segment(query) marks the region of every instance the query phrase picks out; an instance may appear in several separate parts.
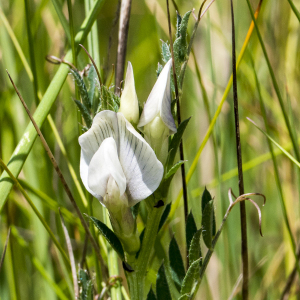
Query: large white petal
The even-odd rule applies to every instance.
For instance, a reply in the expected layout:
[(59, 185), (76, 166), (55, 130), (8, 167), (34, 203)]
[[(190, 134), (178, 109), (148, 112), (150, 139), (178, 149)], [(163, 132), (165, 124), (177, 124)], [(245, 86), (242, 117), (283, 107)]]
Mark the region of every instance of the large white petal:
[(162, 179), (163, 173), (163, 166), (156, 156), (153, 150), (147, 142), (142, 137), (124, 117), (121, 113), (118, 113), (119, 138), (120, 148), (119, 157), (127, 182), (127, 192), (130, 207), (151, 195), (158, 187)]
[(126, 189), (126, 178), (124, 174), (123, 170), (118, 157), (117, 149), (115, 140), (111, 137), (105, 139), (102, 143), (100, 147), (94, 155), (91, 160), (88, 169), (88, 185), (90, 189), (95, 193), (100, 195), (104, 197), (107, 191), (107, 183), (111, 175), (117, 184), (120, 191), (120, 196), (123, 195)]
[(135, 125), (138, 123), (139, 119), (139, 105), (137, 96), (135, 88), (135, 84), (133, 70), (132, 66), (130, 62), (128, 62), (127, 70), (126, 75), (124, 89), (121, 96), (120, 103), (120, 107), (119, 112), (122, 112), (126, 119), (130, 122), (134, 123)]
[[(163, 167), (161, 163), (157, 158), (152, 148), (125, 118), (122, 113), (117, 113), (110, 111), (102, 111), (94, 118), (92, 126), (86, 133), (79, 137), (79, 141), (82, 150), (81, 161), (81, 177), (84, 184), (88, 191), (94, 195), (100, 191), (96, 190), (92, 191), (88, 184), (88, 167), (92, 162), (91, 160), (98, 150), (101, 144), (106, 138), (111, 137), (115, 140), (118, 155), (126, 180), (127, 187), (126, 192), (128, 196), (129, 205), (132, 206), (138, 202), (146, 198), (154, 192), (158, 187), (161, 181), (163, 174)], [(97, 194), (97, 199), (101, 198), (101, 194)]]
[(172, 133), (176, 132), (176, 128), (171, 111), (171, 98), (170, 75), (170, 70), (172, 66), (172, 60), (170, 59), (164, 67), (159, 76), (147, 100), (145, 105), (139, 122), (138, 127), (142, 127), (150, 122), (159, 114), (164, 122), (169, 128), (172, 132)]

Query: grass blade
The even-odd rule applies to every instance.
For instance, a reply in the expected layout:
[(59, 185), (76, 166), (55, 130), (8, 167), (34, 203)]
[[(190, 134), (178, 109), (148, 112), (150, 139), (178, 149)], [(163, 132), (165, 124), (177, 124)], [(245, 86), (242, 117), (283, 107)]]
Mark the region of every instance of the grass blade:
[[(34, 115), (34, 119), (36, 120), (38, 126), (41, 127), (45, 120), (67, 76), (70, 68), (64, 64), (62, 64), (48, 87), (46, 92)], [(30, 123), (25, 130), (25, 131), (8, 164), (10, 170), (14, 176), (17, 176), (21, 170), (37, 136), (34, 126)], [(95, 3), (90, 13), (85, 20), (75, 38), (76, 44), (82, 43), (85, 39), (93, 24), (105, 0), (97, 0)], [(7, 172), (3, 172), (0, 179), (0, 212), (1, 212), (5, 203), (6, 203), (7, 197), (12, 187), (12, 182), (10, 181)], [(65, 57), (65, 61), (73, 61), (71, 49), (69, 50)]]
[(6, 239), (6, 240), (2, 254), (0, 262), (0, 271), (1, 273), (1, 269), (4, 261), (5, 256), (8, 243), (10, 235), (11, 230), (9, 227), (8, 233)]

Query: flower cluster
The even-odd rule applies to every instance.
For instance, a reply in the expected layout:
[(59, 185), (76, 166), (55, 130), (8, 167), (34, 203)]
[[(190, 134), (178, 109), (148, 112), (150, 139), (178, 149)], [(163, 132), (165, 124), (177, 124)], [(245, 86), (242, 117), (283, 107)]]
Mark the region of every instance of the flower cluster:
[[(132, 64), (128, 62), (124, 89), (120, 101), (119, 113), (107, 110), (102, 111), (95, 116), (91, 128), (78, 138), (81, 149), (80, 174), (83, 183), (87, 190), (103, 204), (109, 211), (113, 228), (115, 232), (122, 241), (127, 252), (132, 253), (137, 252), (140, 246), (136, 225), (130, 209), (134, 205), (150, 196), (159, 187), (164, 171), (164, 165), (168, 152), (168, 136), (176, 132), (176, 126), (171, 111), (171, 98), (170, 71), (172, 64), (171, 59), (165, 66), (161, 72), (146, 102), (142, 113), (139, 118), (139, 105), (136, 92)], [(139, 129), (144, 135), (144, 139), (142, 135), (135, 129)]]

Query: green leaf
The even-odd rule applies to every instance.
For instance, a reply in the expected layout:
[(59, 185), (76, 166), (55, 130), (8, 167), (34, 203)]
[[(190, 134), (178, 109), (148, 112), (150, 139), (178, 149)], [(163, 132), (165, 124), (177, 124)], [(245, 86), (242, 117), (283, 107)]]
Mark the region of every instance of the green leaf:
[(101, 87), (100, 104), (98, 105), (101, 105), (101, 110), (111, 110), (116, 112), (119, 110), (120, 102), (120, 98), (108, 89), (106, 86), (102, 85)]
[(83, 105), (86, 107), (86, 108), (88, 112), (91, 107), (91, 105), (90, 103), (88, 94), (86, 86), (82, 78), (78, 72), (72, 69), (70, 69), (71, 73), (73, 76), (75, 80), (76, 86), (78, 87), (78, 91), (79, 90)]
[(171, 176), (174, 176), (176, 172), (183, 163), (187, 161), (186, 160), (184, 161), (181, 160), (179, 161), (174, 165), (171, 168), (167, 173), (165, 176), (165, 179), (167, 179)]
[(76, 104), (86, 124), (89, 129), (92, 125), (92, 119), (89, 112), (85, 106), (79, 101), (75, 99), (74, 101)]
[(177, 15), (176, 30), (176, 38), (179, 38), (180, 36), (180, 27), (182, 19), (182, 18), (178, 12), (176, 10)]
[(191, 264), (183, 281), (181, 289), (181, 293), (182, 297), (179, 298), (183, 300), (190, 298), (188, 297), (190, 297), (197, 279), (199, 278), (200, 264), (200, 257), (199, 259), (195, 261)]
[(191, 242), (194, 236), (197, 231), (197, 227), (192, 213), (191, 211), (190, 214), (188, 216), (186, 224), (186, 245), (188, 250), (190, 247)]
[(212, 246), (213, 231), (213, 227), (214, 211), (213, 200), (210, 200), (205, 207), (202, 217), (203, 238), (203, 239), (206, 245), (210, 250)]
[(185, 270), (181, 254), (176, 240), (174, 236), (173, 237), (169, 246), (169, 256), (171, 272), (173, 280), (178, 290), (180, 291), (181, 285), (183, 280), (185, 276)]
[(147, 300), (157, 300), (157, 299), (152, 289), (152, 287), (151, 287), (149, 292), (147, 296)]
[(200, 241), (201, 234), (202, 232), (202, 228), (195, 233), (192, 239), (189, 250), (189, 263), (191, 264), (198, 259), (201, 258), (200, 263), (200, 268), (202, 264), (201, 252)]
[(172, 56), (170, 51), (170, 47), (166, 42), (162, 41), (162, 58), (165, 63), (166, 63), (170, 60)]
[(97, 74), (95, 69), (93, 65), (91, 65), (89, 70), (88, 73), (87, 79), (88, 79), (89, 86), (88, 95), (89, 101), (92, 107), (94, 100), (95, 90)]
[(183, 134), (185, 130), (190, 119), (190, 118), (187, 119), (181, 122), (177, 129), (177, 131), (174, 135), (169, 146), (169, 152), (167, 160), (167, 170), (171, 170), (170, 169), (173, 165), (176, 153), (178, 148)]
[(103, 223), (99, 220), (93, 217), (89, 216), (89, 217), (93, 222), (95, 226), (96, 226), (103, 236), (104, 236), (111, 246), (117, 253), (123, 262), (125, 260), (124, 251), (122, 245), (120, 241), (113, 231), (110, 229)]
[(81, 288), (80, 299), (81, 300), (93, 300), (93, 284), (91, 279), (90, 281), (89, 275), (84, 270), (80, 269), (79, 272), (79, 280)]
[[(202, 195), (202, 199), (201, 203), (202, 209), (202, 215), (204, 211), (207, 204), (210, 200), (214, 200), (213, 199), (210, 193), (206, 188), (205, 186), (205, 189)], [(213, 223), (212, 232), (212, 236), (215, 236), (216, 232), (216, 228), (215, 213), (213, 213)]]
[(168, 204), (167, 204), (160, 220), (159, 226), (158, 229), (158, 233), (162, 227), (167, 219), (168, 216), (170, 212), (171, 208), (171, 203), (170, 203)]
[(162, 264), (158, 271), (156, 283), (156, 290), (157, 300), (172, 300), (169, 288), (166, 277), (164, 267), (164, 265)]

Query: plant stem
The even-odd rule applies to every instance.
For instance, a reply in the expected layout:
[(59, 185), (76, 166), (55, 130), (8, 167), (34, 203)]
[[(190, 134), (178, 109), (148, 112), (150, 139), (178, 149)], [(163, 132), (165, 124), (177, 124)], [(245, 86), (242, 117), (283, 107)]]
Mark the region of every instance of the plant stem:
[[(150, 256), (157, 236), (158, 231), (159, 221), (163, 212), (165, 206), (154, 208), (152, 204), (152, 210), (148, 214), (145, 232), (140, 252), (137, 260), (135, 260), (135, 257), (128, 257), (128, 262), (134, 270), (134, 272), (127, 272), (127, 278), (130, 288), (130, 300), (140, 300), (144, 299), (145, 290), (144, 288)], [(147, 201), (151, 199), (145, 200)]]
[[(238, 167), (239, 189), (239, 193), (240, 195), (244, 194), (243, 169), (242, 168), (242, 157), (240, 135), (239, 123), (238, 100), (237, 87), (236, 64), (235, 41), (235, 31), (234, 16), (233, 1), (231, 0), (231, 8), (232, 30), (232, 63), (233, 85), (234, 109), (235, 122), (236, 136), (236, 141), (237, 161)], [(242, 299), (247, 300), (249, 295), (248, 286), (249, 277), (248, 264), (248, 255), (247, 234), (246, 211), (245, 202), (240, 202), (240, 211), (241, 233), (241, 242), (242, 264), (243, 281), (242, 288)]]

